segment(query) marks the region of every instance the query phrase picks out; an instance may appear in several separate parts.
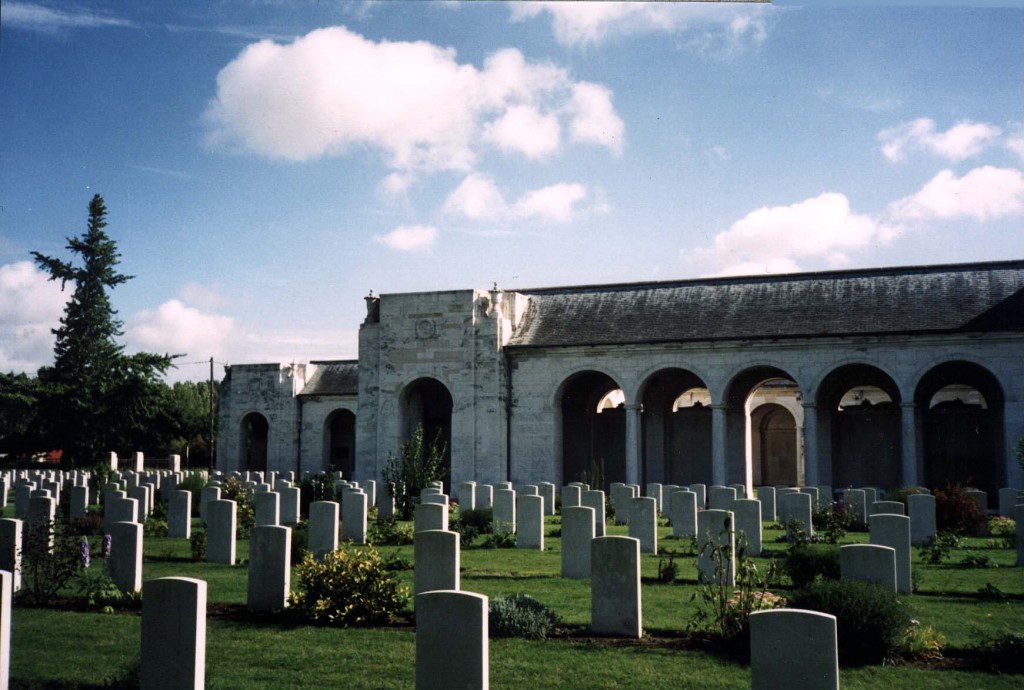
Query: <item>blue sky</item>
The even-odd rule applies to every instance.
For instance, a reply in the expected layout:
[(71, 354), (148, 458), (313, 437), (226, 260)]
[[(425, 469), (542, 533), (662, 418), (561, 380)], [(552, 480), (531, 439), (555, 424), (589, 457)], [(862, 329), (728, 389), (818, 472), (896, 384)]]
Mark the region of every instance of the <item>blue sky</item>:
[(52, 361), (52, 334), (67, 296), (32, 265), (30, 251), (66, 257), (65, 238), (83, 232), (90, 196), (103, 194), (124, 272), (137, 277), (113, 292), (128, 349), (185, 354), (173, 379), (205, 377), (204, 359), (232, 363), (355, 357), (365, 294), (498, 286), (509, 288), (1021, 258), (1024, 240), (1024, 13), (1017, 2), (993, 2), (983, 7), (874, 7), (680, 3), (215, 2), (40, 2), (3, 2), (0, 21), (0, 371), (32, 371)]

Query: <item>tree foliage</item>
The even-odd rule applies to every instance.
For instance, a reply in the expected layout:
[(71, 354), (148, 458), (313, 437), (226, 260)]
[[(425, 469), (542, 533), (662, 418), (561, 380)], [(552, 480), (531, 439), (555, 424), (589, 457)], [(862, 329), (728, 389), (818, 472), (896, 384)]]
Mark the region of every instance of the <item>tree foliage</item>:
[(107, 211), (102, 197), (96, 194), (90, 202), (87, 229), (81, 236), (68, 238), (67, 249), (80, 260), (76, 263), (32, 252), (36, 263), (64, 288), (70, 283), (75, 287), (55, 334), (54, 364), (39, 371), (40, 393), (38, 411), (42, 429), (54, 447), (64, 450), (64, 462), (72, 466), (92, 464), (103, 452), (145, 450), (143, 446), (160, 429), (152, 424), (167, 392), (160, 378), (172, 364), (172, 356), (147, 353), (125, 355), (123, 346), (117, 342), (122, 327), (107, 292), (133, 278), (117, 271), (120, 256), (115, 242), (105, 232)]
[(390, 457), (383, 471), (383, 479), (395, 500), (396, 513), (404, 519), (410, 519), (421, 492), (432, 481), (443, 480), (447, 474), (444, 464), (446, 447), (439, 432), (436, 438), (431, 442), (427, 442), (422, 424), (417, 426), (408, 442), (402, 445), (399, 457)]

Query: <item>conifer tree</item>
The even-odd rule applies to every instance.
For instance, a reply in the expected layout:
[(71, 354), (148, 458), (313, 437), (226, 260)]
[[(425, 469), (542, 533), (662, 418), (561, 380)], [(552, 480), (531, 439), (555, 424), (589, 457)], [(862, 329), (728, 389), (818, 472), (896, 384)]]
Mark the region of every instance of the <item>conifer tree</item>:
[(120, 258), (115, 242), (104, 231), (107, 213), (103, 198), (97, 193), (90, 202), (87, 230), (82, 236), (68, 238), (67, 249), (81, 258), (81, 265), (32, 252), (36, 263), (50, 275), (50, 280), (60, 280), (63, 290), (69, 282), (74, 284), (74, 291), (66, 306), (58, 328), (53, 331), (56, 336), (53, 366), (41, 369), (38, 376), (47, 388), (42, 401), (42, 415), (54, 444), (63, 450), (65, 464), (73, 466), (91, 465), (102, 453), (114, 450), (117, 443), (125, 438), (125, 411), (148, 405), (156, 380), (171, 364), (171, 356), (144, 353), (126, 356), (116, 338), (123, 334), (107, 292), (132, 278), (115, 270)]

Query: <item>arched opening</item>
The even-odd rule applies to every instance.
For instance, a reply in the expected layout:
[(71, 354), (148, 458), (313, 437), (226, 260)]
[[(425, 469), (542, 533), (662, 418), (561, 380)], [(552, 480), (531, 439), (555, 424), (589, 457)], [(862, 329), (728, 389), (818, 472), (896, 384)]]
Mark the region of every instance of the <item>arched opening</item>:
[[(898, 386), (886, 373), (872, 366), (860, 364), (850, 364), (838, 368), (827, 375), (818, 388), (818, 403), (821, 436), (830, 440), (830, 449), (822, 449), (824, 455), (830, 454), (832, 484), (838, 487), (880, 486), (884, 488), (895, 488), (902, 485), (902, 443), (900, 397)], [(821, 464), (826, 466), (828, 457), (823, 457)]]
[(402, 442), (408, 441), (417, 427), (422, 425), (424, 433), (424, 442), (428, 444), (437, 442), (444, 444), (445, 490), (450, 493), (452, 422), (453, 399), (447, 387), (436, 379), (428, 378), (420, 378), (407, 386), (401, 397), (402, 403)]
[(642, 483), (655, 482), (680, 485), (696, 483), (711, 483), (712, 470), (711, 429), (711, 398), (703, 380), (692, 372), (682, 369), (673, 368), (656, 372), (644, 384), (642, 396)]
[(353, 479), (355, 467), (355, 415), (352, 411), (345, 409), (339, 409), (331, 412), (325, 420), (323, 432), (324, 446), (324, 466), (330, 471), (341, 471), (345, 479)]
[(751, 454), (759, 472), (754, 472), (755, 476), (759, 474), (757, 484), (769, 486), (781, 485), (792, 486), (799, 484), (799, 476), (797, 463), (798, 449), (797, 426), (793, 413), (777, 403), (764, 403), (751, 412), (751, 427), (753, 431), (751, 435)]
[[(786, 371), (770, 366), (757, 366), (742, 372), (731, 381), (727, 390), (726, 433), (727, 483), (749, 483), (763, 486), (769, 479), (773, 484), (802, 485), (804, 481), (803, 409), (800, 388)], [(766, 462), (771, 474), (767, 477), (763, 476), (765, 452), (771, 458)], [(761, 425), (766, 423), (768, 436), (763, 438)], [(788, 412), (789, 418), (782, 414), (779, 408)]]
[(994, 495), (1004, 480), (1004, 468), (1001, 459), (1004, 453), (1004, 440), (1002, 431), (1003, 393), (1000, 384), (989, 371), (974, 363), (955, 361), (937, 366), (923, 376), (915, 393), (915, 408), (922, 421), (924, 481), (930, 487), (942, 487), (948, 482), (973, 486)]
[(561, 417), (562, 484), (583, 480), (594, 482), (597, 474), (604, 474), (604, 490), (612, 482), (626, 482), (625, 459), (625, 420), (624, 397), (618, 384), (610, 377), (600, 372), (586, 371), (575, 375), (563, 384), (560, 402)]
[(240, 440), (239, 444), (240, 454), (240, 467), (247, 471), (262, 472), (267, 471), (269, 425), (268, 421), (261, 413), (251, 412), (244, 417), (240, 424)]

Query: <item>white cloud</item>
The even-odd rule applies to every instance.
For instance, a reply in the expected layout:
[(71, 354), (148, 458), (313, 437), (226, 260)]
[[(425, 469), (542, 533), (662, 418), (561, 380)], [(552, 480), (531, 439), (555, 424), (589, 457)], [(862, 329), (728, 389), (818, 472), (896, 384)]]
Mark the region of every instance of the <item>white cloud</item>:
[(196, 356), (206, 355), (223, 356), (235, 328), (235, 322), (232, 317), (209, 313), (187, 305), (175, 298), (164, 303), (154, 310), (142, 310), (131, 319), (126, 332), (126, 338), (131, 347), (148, 351)]
[[(809, 258), (821, 260), (834, 267), (846, 265), (851, 261), (847, 253), (877, 243), (888, 243), (894, 236), (894, 228), (872, 217), (853, 212), (846, 195), (829, 192), (788, 206), (766, 207), (753, 211), (716, 236), (711, 246), (698, 249), (691, 255), (710, 272), (732, 275), (743, 273), (788, 272), (799, 270), (797, 260)], [(691, 253), (685, 251), (681, 253), (685, 259)]]
[[(617, 151), (622, 145), (596, 136), (578, 138), (574, 132), (589, 119), (618, 120), (606, 88), (603, 102), (576, 104), (576, 86), (566, 70), (545, 62), (528, 62), (517, 49), (502, 49), (486, 57), (482, 69), (458, 61), (455, 51), (425, 42), (374, 42), (339, 26), (316, 30), (284, 46), (266, 39), (247, 47), (217, 75), (217, 94), (206, 110), (208, 144), (238, 146), (267, 156), (297, 161), (344, 155), (357, 147), (382, 151), (388, 166), (399, 172), (472, 169), (483, 143), (496, 144), (501, 150), (538, 158), (558, 151), (562, 118), (571, 119), (575, 140), (595, 142)], [(395, 189), (395, 179), (384, 185)]]
[(134, 22), (114, 17), (98, 14), (85, 10), (77, 9), (70, 11), (57, 10), (34, 3), (6, 2), (3, 7), (2, 18), (6, 26), (46, 33), (51, 33), (61, 29), (82, 28), (119, 27), (131, 28), (137, 26)]
[(1007, 136), (1005, 143), (1006, 148), (1013, 152), (1024, 162), (1024, 125), (1018, 124), (1015, 125), (1012, 133)]
[(982, 221), (1005, 216), (1024, 214), (1024, 174), (1019, 170), (984, 166), (971, 170), (959, 179), (952, 170), (942, 170), (917, 193), (891, 203), (888, 208), (889, 215), (898, 220), (925, 219), (933, 218), (946, 219), (961, 217), (971, 217)]
[(571, 109), (573, 116), (571, 124), (572, 137), (574, 141), (604, 145), (616, 153), (621, 153), (623, 145), (624, 122), (617, 115), (611, 102), (612, 94), (610, 90), (600, 85), (582, 82), (573, 86)]
[(910, 151), (924, 151), (957, 162), (975, 156), (991, 145), (1002, 134), (1001, 129), (991, 124), (961, 121), (944, 132), (937, 132), (935, 121), (929, 118), (921, 118), (881, 131), (878, 135), (883, 155), (892, 162), (898, 162), (904, 159)]
[(542, 114), (532, 105), (516, 105), (508, 109), (503, 115), (486, 125), (483, 130), (483, 140), (494, 143), (504, 151), (517, 151), (529, 159), (542, 159), (558, 151), (560, 140), (560, 127), (557, 117), (551, 114)]
[(182, 300), (187, 303), (207, 308), (216, 308), (225, 306), (228, 301), (225, 297), (216, 290), (205, 286), (199, 283), (190, 281), (181, 286), (179, 293)]
[(61, 292), (60, 282), (48, 281), (48, 274), (37, 269), (32, 261), (22, 261), (0, 266), (0, 325), (0, 371), (35, 373), (40, 366), (52, 364), (53, 349), (55, 338), (51, 330), (57, 328), (71, 290)]
[(578, 207), (587, 197), (587, 190), (583, 185), (576, 183), (559, 183), (526, 192), (513, 203), (507, 202), (504, 195), (492, 178), (479, 173), (472, 173), (465, 178), (446, 200), (443, 206), (443, 212), (453, 215), (460, 215), (472, 220), (488, 221), (538, 220), (564, 223), (571, 220)]
[(715, 3), (711, 6), (702, 6), (689, 3), (595, 2), (508, 2), (512, 21), (521, 21), (545, 15), (550, 18), (556, 41), (567, 46), (582, 46), (599, 44), (617, 37), (656, 32), (677, 34), (683, 44), (703, 52), (731, 52), (745, 45), (762, 43), (767, 35), (767, 14), (764, 7), (749, 6), (741, 7)]
[(398, 227), (394, 230), (384, 235), (374, 235), (374, 241), (384, 244), (392, 249), (400, 251), (423, 251), (432, 248), (436, 241), (438, 234), (437, 228), (430, 226), (413, 225)]

